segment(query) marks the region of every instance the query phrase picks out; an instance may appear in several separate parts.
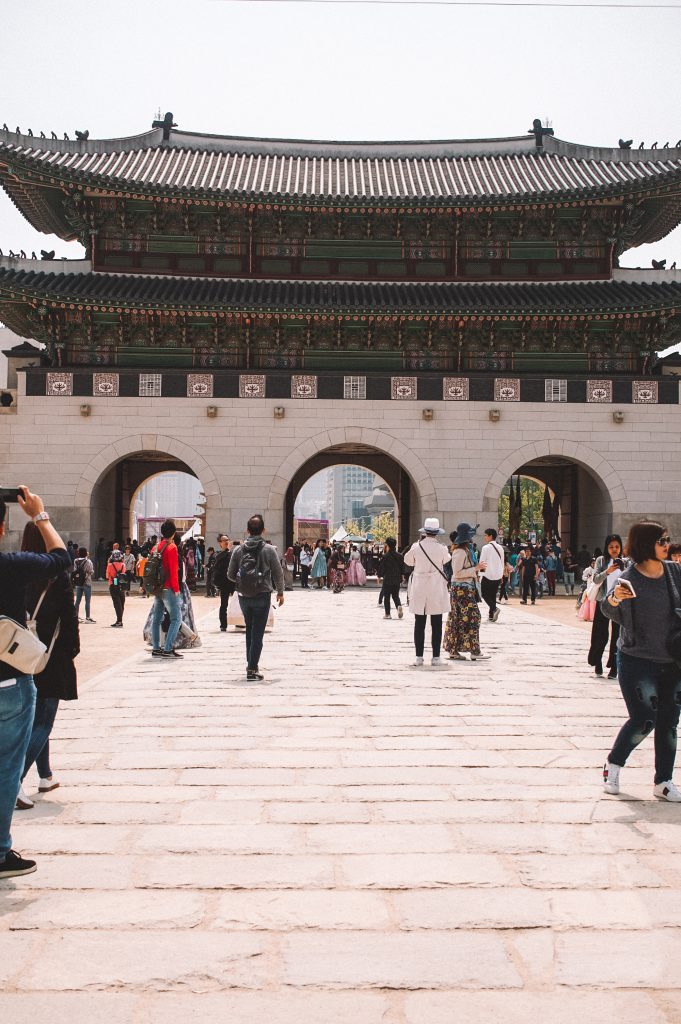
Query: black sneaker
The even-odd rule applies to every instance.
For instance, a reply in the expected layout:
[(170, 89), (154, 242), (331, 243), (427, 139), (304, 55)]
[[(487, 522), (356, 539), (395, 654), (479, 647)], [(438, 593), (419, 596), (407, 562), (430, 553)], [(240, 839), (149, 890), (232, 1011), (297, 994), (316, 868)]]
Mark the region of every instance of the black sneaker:
[(36, 862), (34, 861), (22, 858), (19, 854), (12, 850), (9, 850), (3, 862), (0, 862), (0, 879), (13, 877), (27, 874), (35, 872), (37, 868)]
[(220, 631), (223, 632), (227, 632), (227, 627), (220, 627)]
[(264, 679), (264, 675), (258, 669), (252, 670), (248, 669), (247, 672), (247, 681), (261, 681)]
[(165, 658), (179, 658), (180, 660), (184, 656), (175, 650), (168, 651), (161, 651), (161, 656)]
[(159, 648), (160, 649), (152, 649), (151, 652), (151, 656), (154, 657), (162, 657), (163, 655), (163, 650)]

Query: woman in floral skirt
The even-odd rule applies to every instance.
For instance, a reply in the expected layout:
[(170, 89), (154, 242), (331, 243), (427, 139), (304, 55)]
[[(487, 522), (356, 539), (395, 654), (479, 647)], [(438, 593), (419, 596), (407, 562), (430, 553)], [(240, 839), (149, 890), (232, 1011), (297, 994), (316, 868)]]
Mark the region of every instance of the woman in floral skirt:
[(469, 546), (475, 535), (476, 528), (469, 523), (460, 523), (450, 536), (453, 546), (452, 559), (452, 575), (450, 589), (450, 608), (443, 645), (451, 660), (466, 660), (461, 652), (469, 652), (471, 661), (489, 660), (490, 655), (481, 654), (479, 635), (481, 617), (477, 600), (476, 576), (485, 569), (485, 563), (474, 563)]

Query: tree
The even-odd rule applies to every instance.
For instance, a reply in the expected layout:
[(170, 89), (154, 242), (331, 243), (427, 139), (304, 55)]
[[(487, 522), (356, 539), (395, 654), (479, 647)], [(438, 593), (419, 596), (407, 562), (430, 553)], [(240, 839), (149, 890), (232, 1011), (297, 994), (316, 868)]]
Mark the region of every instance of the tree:
[[(543, 532), (543, 517), (544, 487), (536, 480), (522, 476), (517, 479), (521, 491), (522, 507), (519, 532), (521, 536), (526, 536), (529, 532), (534, 531), (540, 536)], [(498, 510), (498, 525), (503, 528), (504, 532), (508, 534), (510, 486), (508, 482), (504, 487), (500, 496)]]
[(388, 511), (380, 514), (372, 520), (371, 531), (375, 542), (380, 543), (385, 542), (386, 538), (390, 536), (397, 537), (397, 523), (393, 512)]

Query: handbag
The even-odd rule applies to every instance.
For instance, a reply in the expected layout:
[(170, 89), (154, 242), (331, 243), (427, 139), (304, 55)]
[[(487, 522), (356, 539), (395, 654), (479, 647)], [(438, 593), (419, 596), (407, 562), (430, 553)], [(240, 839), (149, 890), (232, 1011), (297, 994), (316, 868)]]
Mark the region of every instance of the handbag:
[(674, 624), (667, 639), (667, 650), (669, 654), (680, 667), (681, 665), (681, 597), (676, 583), (673, 577), (670, 565), (663, 561), (663, 568), (671, 605), (676, 617)]
[(55, 643), (60, 631), (60, 620), (57, 624), (49, 648), (39, 638), (37, 632), (37, 615), (48, 588), (47, 586), (42, 593), (25, 627), (8, 616), (0, 616), (0, 661), (10, 665), (22, 674), (38, 674), (44, 670), (48, 663)]
[(593, 576), (587, 584), (585, 593), (588, 600), (594, 602), (599, 600), (599, 595), (605, 582), (605, 578), (598, 583), (593, 583)]
[(419, 542), (419, 547), (426, 557), (431, 564), (442, 577), (449, 588), (449, 581), (447, 577), (441, 568), (436, 565), (422, 546), (421, 540)]

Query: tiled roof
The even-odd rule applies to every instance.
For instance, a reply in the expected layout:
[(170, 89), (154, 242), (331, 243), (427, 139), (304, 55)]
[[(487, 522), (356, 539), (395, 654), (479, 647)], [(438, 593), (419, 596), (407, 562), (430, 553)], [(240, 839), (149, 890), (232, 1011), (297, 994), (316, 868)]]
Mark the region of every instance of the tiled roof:
[(450, 143), (296, 143), (277, 140), (255, 140), (174, 133), (169, 142), (162, 142), (158, 132), (121, 140), (75, 142), (40, 140), (0, 131), (0, 162), (16, 161), (39, 167), (55, 175), (107, 185), (237, 196), (297, 197), (312, 200), (436, 202), (521, 199), (525, 197), (619, 192), (681, 179), (681, 149), (647, 151), (588, 148), (546, 138), (543, 150), (536, 147), (533, 138)]
[(313, 312), (429, 314), (473, 314), (479, 311), (499, 313), (520, 311), (553, 313), (586, 311), (611, 312), (681, 307), (681, 282), (651, 283), (620, 281), (543, 284), (507, 283), (474, 284), (462, 283), (375, 283), (235, 280), (45, 272), (0, 267), (0, 296), (64, 301), (90, 305), (120, 304), (128, 306), (254, 312)]

